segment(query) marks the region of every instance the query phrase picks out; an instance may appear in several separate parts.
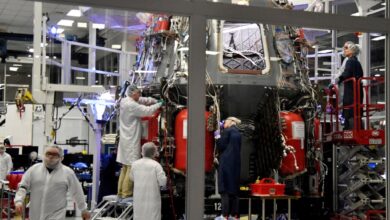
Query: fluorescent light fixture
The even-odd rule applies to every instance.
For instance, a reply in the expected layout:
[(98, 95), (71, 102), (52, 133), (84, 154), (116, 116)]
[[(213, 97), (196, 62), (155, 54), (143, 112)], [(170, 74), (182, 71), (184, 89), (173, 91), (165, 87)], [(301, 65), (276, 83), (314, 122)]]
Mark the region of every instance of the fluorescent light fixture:
[[(206, 51), (206, 54), (209, 55), (216, 55), (220, 53), (217, 51)], [(178, 51), (187, 51), (190, 49), (187, 47), (181, 47), (183, 48), (179, 48)]]
[(9, 70), (12, 71), (18, 71), (18, 67), (9, 67)]
[(380, 37), (376, 37), (371, 40), (373, 41), (378, 41), (383, 40), (387, 37), (385, 36), (378, 36)]
[(373, 75), (376, 77), (380, 77), (382, 75), (378, 74)]
[(209, 55), (216, 55), (220, 53), (216, 51), (215, 51), (206, 51), (206, 54)]
[(8, 77), (12, 76), (9, 74), (4, 75), (7, 77)]
[(13, 66), (20, 67), (23, 65), (21, 64), (13, 64)]
[(118, 73), (118, 70), (115, 70), (114, 73)]
[(88, 26), (89, 25), (85, 22), (77, 22), (77, 27), (80, 28), (87, 28)]
[(56, 30), (56, 34), (60, 34), (64, 32), (64, 29), (60, 28), (59, 28)]
[(105, 24), (101, 24), (93, 23), (92, 26), (93, 28), (98, 29), (104, 29), (105, 28)]
[(80, 80), (84, 80), (86, 78), (82, 76), (78, 76), (76, 77), (75, 78), (75, 79)]
[(55, 56), (53, 56), (53, 59), (57, 59), (57, 57)]
[(235, 32), (241, 30), (249, 29), (253, 29), (257, 28), (258, 30), (259, 26), (256, 24), (252, 24), (248, 25), (245, 25), (237, 27), (231, 28), (225, 28), (223, 29), (223, 33), (228, 33)]
[(70, 27), (73, 26), (74, 21), (72, 20), (61, 19), (57, 24), (57, 25)]
[(381, 3), (382, 6), (386, 6), (386, 3)]
[(188, 51), (190, 49), (187, 47), (182, 47), (177, 50), (179, 51)]
[(46, 43), (45, 44), (45, 45), (42, 43), (39, 45), (42, 47), (46, 46), (45, 47), (49, 45)]
[(34, 50), (35, 49), (31, 48), (27, 50), (31, 53), (35, 52), (34, 51)]
[(385, 72), (385, 69), (384, 68), (380, 68), (379, 71), (384, 72)]
[(334, 51), (330, 49), (329, 49), (325, 50), (322, 50), (318, 52), (319, 54), (330, 53)]
[(351, 16), (360, 16), (360, 13), (358, 12), (351, 14)]
[(27, 77), (31, 77), (30, 73), (29, 75), (28, 73)]
[(377, 37), (383, 35), (380, 33), (370, 33), (370, 36)]
[(119, 44), (112, 44), (111, 48), (114, 49), (121, 49), (121, 45)]
[(71, 9), (67, 14), (67, 16), (76, 17), (81, 17), (82, 15), (81, 11), (76, 9)]

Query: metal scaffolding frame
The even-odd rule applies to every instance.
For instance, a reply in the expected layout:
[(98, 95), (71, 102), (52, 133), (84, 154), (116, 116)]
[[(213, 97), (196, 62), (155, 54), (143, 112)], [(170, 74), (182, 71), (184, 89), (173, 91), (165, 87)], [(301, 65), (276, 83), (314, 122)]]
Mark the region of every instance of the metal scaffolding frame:
[[(43, 2), (49, 2), (62, 4), (85, 5), (95, 7), (137, 11), (166, 13), (186, 16), (190, 16), (190, 31), (191, 35), (189, 53), (189, 72), (191, 72), (189, 79), (189, 85), (188, 146), (186, 202), (186, 215), (188, 220), (198, 220), (203, 218), (204, 208), (204, 169), (202, 169), (204, 162), (204, 148), (197, 147), (205, 144), (204, 135), (204, 131), (205, 121), (196, 119), (203, 117), (205, 102), (205, 72), (198, 70), (205, 70), (206, 66), (205, 51), (206, 53), (205, 39), (206, 19), (217, 19), (248, 22), (254, 22), (270, 24), (279, 24), (317, 28), (323, 28), (339, 30), (369, 32), (381, 32), (386, 33), (386, 52), (385, 62), (386, 72), (390, 72), (390, 52), (389, 35), (390, 31), (389, 8), (390, 0), (386, 0), (386, 18), (357, 17), (315, 13), (299, 11), (284, 11), (267, 7), (242, 6), (222, 3), (216, 3), (204, 0), (193, 0), (189, 1), (181, 0), (133, 0), (129, 1), (117, 0), (112, 0), (108, 1), (102, 0), (43, 0)], [(390, 183), (387, 180), (386, 199), (386, 215), (390, 217), (390, 211), (388, 207), (390, 203), (389, 194)], [(386, 77), (386, 97), (390, 97), (390, 90), (387, 89), (390, 84), (390, 78)], [(389, 140), (390, 136), (390, 125), (386, 122), (386, 139)], [(386, 117), (390, 118), (390, 111), (386, 108)], [(386, 169), (390, 168), (390, 163), (388, 159)], [(390, 153), (387, 149), (386, 156), (390, 158)], [(390, 179), (390, 173), (387, 171), (387, 179)]]

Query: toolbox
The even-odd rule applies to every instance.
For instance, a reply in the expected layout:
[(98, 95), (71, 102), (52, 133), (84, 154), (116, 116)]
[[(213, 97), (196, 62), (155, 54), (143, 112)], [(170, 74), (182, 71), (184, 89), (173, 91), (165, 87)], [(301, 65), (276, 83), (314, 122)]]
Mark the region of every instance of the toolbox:
[(252, 195), (257, 196), (266, 196), (270, 195), (274, 196), (281, 195), (279, 196), (284, 195), (285, 191), (285, 184), (282, 184), (276, 183), (274, 179), (270, 178), (264, 178), (259, 181), (256, 181), (256, 183), (250, 185)]

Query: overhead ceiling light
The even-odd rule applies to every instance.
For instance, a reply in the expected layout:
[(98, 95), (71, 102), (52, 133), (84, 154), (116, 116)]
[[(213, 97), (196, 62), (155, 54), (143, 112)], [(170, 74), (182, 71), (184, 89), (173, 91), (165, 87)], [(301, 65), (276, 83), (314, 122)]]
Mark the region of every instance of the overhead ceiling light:
[(77, 22), (77, 27), (80, 28), (87, 28), (88, 26), (89, 25), (85, 22)]
[(93, 23), (92, 26), (93, 28), (98, 29), (104, 29), (105, 28), (105, 24), (101, 24)]
[(386, 3), (381, 3), (382, 6), (386, 6)]
[(360, 16), (360, 13), (358, 12), (351, 14), (351, 16)]
[(31, 77), (30, 73), (29, 75), (28, 73), (27, 77)]
[(206, 51), (206, 54), (209, 55), (216, 55), (220, 53), (216, 51), (215, 51)]
[(328, 50), (322, 50), (317, 53), (321, 54), (333, 52), (334, 51), (330, 49), (326, 49)]
[(57, 24), (57, 25), (70, 27), (73, 26), (74, 21), (72, 20), (61, 19)]
[(13, 64), (13, 66), (20, 67), (23, 65), (21, 64)]
[(112, 47), (112, 49), (121, 49), (121, 45), (119, 44), (114, 44), (110, 47)]
[(378, 36), (380, 37), (376, 37), (371, 40), (373, 41), (378, 41), (383, 40), (387, 37), (385, 36)]
[(383, 35), (380, 33), (370, 33), (370, 36), (377, 37)]
[(78, 76), (76, 77), (75, 78), (75, 79), (80, 80), (84, 80), (86, 78), (82, 76)]
[(49, 44), (45, 43), (46, 44), (41, 43), (40, 46), (42, 47), (46, 46), (45, 47)]
[(378, 71), (385, 72), (385, 68), (380, 68), (382, 69), (378, 69), (380, 70)]
[(223, 29), (223, 33), (228, 33), (235, 32), (240, 30), (251, 29), (257, 29), (260, 27), (256, 24), (248, 24), (250, 25), (245, 25), (237, 27), (229, 28), (225, 28)]
[(18, 67), (9, 67), (9, 70), (12, 71), (18, 71)]
[(8, 77), (12, 76), (9, 74), (4, 75), (7, 77)]
[(57, 57), (55, 56), (53, 56), (53, 59), (57, 59)]
[(27, 50), (31, 53), (35, 52), (34, 51), (34, 50), (35, 49), (31, 48)]
[(59, 28), (56, 30), (56, 34), (60, 34), (64, 32), (64, 29), (60, 28)]
[(81, 11), (76, 9), (71, 9), (67, 14), (67, 16), (76, 17), (81, 17), (82, 15)]
[(380, 77), (382, 75), (378, 74), (373, 75), (376, 77)]
[(27, 56), (30, 58), (33, 56), (30, 54)]

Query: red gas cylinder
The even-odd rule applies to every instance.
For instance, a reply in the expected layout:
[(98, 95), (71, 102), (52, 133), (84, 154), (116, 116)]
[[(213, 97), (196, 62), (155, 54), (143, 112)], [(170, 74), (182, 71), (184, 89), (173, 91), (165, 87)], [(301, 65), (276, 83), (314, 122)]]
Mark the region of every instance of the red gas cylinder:
[[(186, 171), (187, 157), (187, 126), (188, 110), (184, 109), (177, 114), (175, 122), (175, 142), (176, 146), (175, 157), (174, 165), (176, 169), (178, 169), (182, 171)], [(213, 151), (214, 139), (211, 131), (209, 133), (205, 127), (206, 134), (205, 135), (205, 171), (207, 172), (211, 171), (213, 162)], [(207, 126), (207, 119), (211, 113), (205, 111), (205, 120)]]
[(141, 121), (142, 125), (142, 129), (141, 144), (142, 145), (147, 142), (154, 142), (158, 140), (158, 119), (160, 112), (161, 111), (156, 111), (152, 116), (142, 117)]
[(285, 124), (284, 128), (282, 132), (286, 140), (286, 146), (292, 146), (296, 152), (289, 152), (286, 157), (283, 158), (281, 167), (279, 169), (279, 173), (283, 176), (291, 175), (294, 174), (298, 174), (306, 170), (305, 157), (304, 141), (305, 135), (305, 126), (302, 117), (298, 114), (291, 112), (281, 112), (280, 117), (284, 119)]
[(322, 129), (320, 121), (320, 119), (316, 118), (314, 118), (314, 137), (316, 142), (317, 142), (321, 141), (322, 137)]

